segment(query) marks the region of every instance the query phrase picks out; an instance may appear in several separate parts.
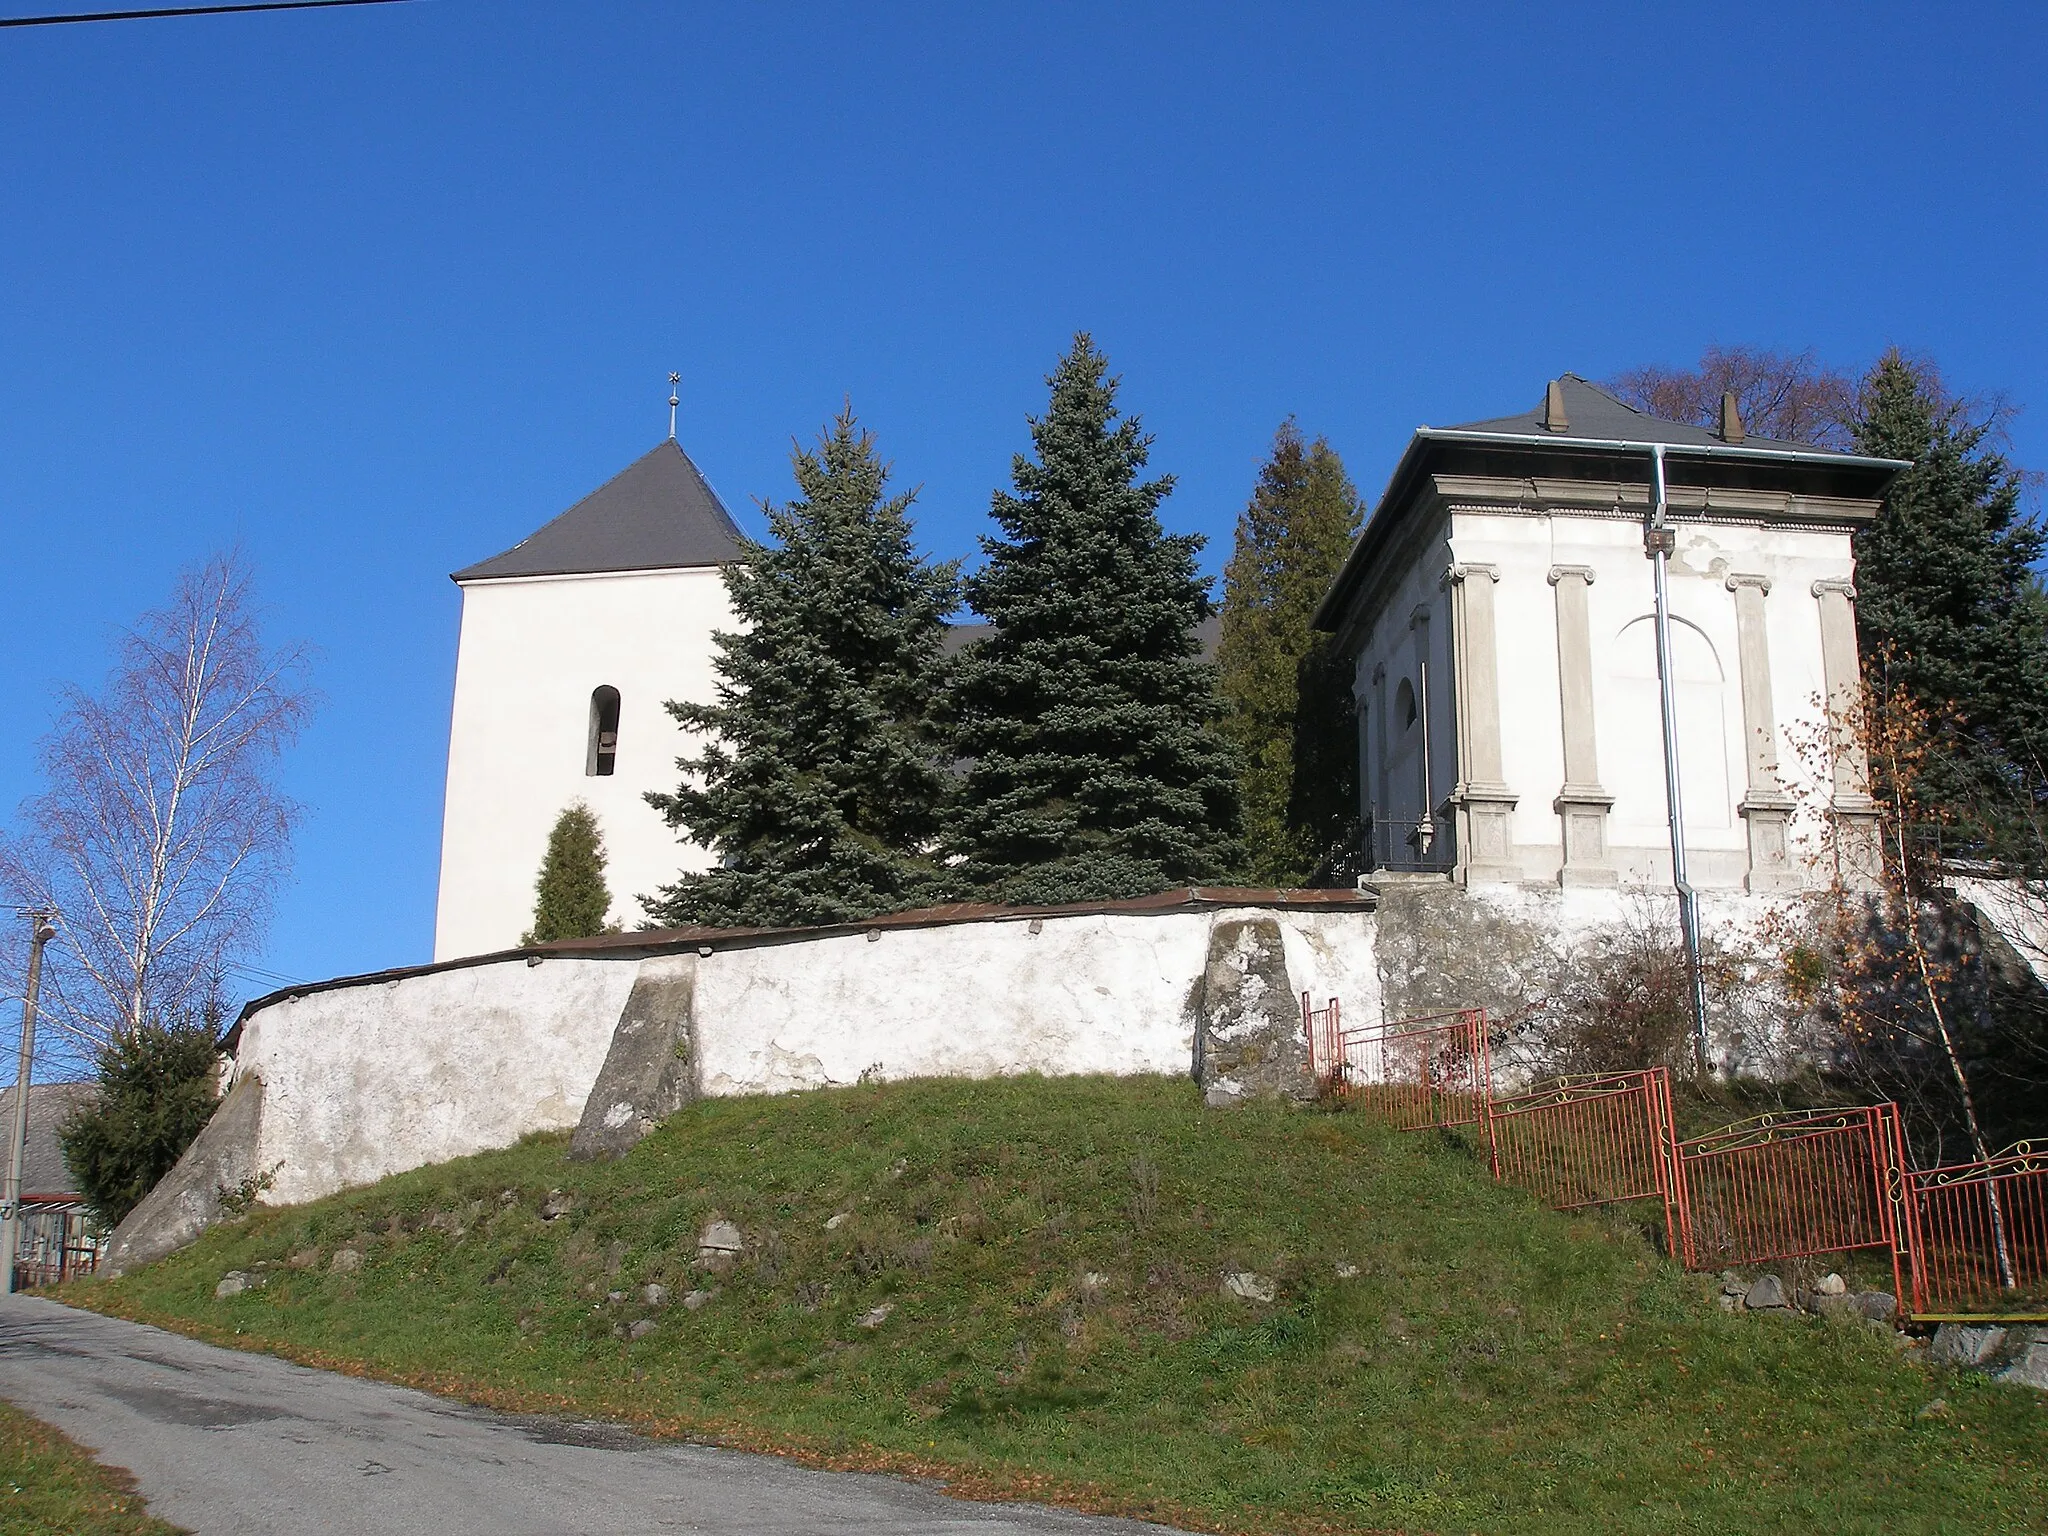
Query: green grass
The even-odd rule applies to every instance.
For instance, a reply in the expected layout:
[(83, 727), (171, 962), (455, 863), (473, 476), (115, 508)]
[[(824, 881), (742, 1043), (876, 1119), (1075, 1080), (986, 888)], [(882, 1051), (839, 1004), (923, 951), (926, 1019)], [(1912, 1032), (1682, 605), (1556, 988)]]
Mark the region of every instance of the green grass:
[(58, 1431), (0, 1401), (0, 1533), (64, 1533), (68, 1536), (180, 1536), (179, 1529), (148, 1516), (126, 1472), (101, 1466), (88, 1453)]
[[(215, 1338), (515, 1407), (572, 1411), (844, 1465), (940, 1476), (966, 1492), (1036, 1496), (1222, 1530), (1983, 1532), (2037, 1530), (2048, 1496), (2048, 1399), (1903, 1363), (1888, 1335), (1859, 1325), (1724, 1315), (1707, 1280), (1675, 1269), (1626, 1218), (1568, 1217), (1540, 1210), (1444, 1134), (1393, 1134), (1363, 1115), (1261, 1107), (1204, 1112), (1191, 1086), (1164, 1080), (1016, 1080), (992, 1083), (910, 1083), (698, 1104), (614, 1165), (571, 1164), (557, 1138), (422, 1170), (307, 1206), (258, 1213), (125, 1280), (74, 1287), (70, 1299)], [(748, 1249), (729, 1274), (696, 1269), (697, 1233), (716, 1215), (742, 1225)], [(1274, 1278), (1278, 1297), (1266, 1306), (1219, 1294), (1219, 1276), (1240, 1267)], [(221, 1274), (263, 1265), (264, 1288), (216, 1301)], [(644, 1284), (667, 1284), (676, 1299), (657, 1313), (638, 1300)], [(329, 1267), (345, 1245), (366, 1256), (354, 1275)], [(574, 1204), (552, 1222), (539, 1209), (557, 1188)], [(717, 1291), (700, 1311), (679, 1305), (694, 1285)], [(648, 1315), (659, 1327), (633, 1343), (622, 1331)], [(878, 1328), (858, 1324), (885, 1301), (895, 1309)]]

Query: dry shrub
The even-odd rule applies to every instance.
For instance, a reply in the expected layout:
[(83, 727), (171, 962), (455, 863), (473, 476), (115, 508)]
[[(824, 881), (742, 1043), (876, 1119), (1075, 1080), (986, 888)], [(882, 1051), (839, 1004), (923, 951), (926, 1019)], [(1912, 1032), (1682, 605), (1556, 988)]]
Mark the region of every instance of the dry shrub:
[[(1531, 1063), (1540, 1075), (1609, 1073), (1663, 1066), (1683, 1076), (1694, 1072), (1692, 983), (1689, 960), (1674, 922), (1645, 906), (1638, 906), (1621, 922), (1595, 936), (1561, 972), (1542, 1021), (1531, 1033)], [(1720, 945), (1708, 941), (1702, 945), (1702, 978), (1711, 1014), (1727, 1008), (1740, 984), (1744, 967)]]

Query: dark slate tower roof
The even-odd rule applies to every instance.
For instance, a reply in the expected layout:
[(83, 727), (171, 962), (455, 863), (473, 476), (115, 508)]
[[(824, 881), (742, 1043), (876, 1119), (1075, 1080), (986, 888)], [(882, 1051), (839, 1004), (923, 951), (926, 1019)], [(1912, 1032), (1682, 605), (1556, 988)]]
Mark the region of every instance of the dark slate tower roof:
[(724, 564), (738, 558), (743, 535), (714, 491), (674, 439), (668, 439), (510, 550), (452, 574), (457, 583), (498, 578), (652, 570)]

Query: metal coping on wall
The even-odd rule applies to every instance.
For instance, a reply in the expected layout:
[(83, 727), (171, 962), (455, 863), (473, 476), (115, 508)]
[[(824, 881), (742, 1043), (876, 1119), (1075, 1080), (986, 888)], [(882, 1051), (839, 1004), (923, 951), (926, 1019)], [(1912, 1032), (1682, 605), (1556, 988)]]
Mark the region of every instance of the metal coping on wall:
[(235, 1050), (244, 1023), (257, 1012), (277, 1004), (328, 991), (384, 983), (520, 959), (575, 958), (633, 960), (703, 948), (726, 949), (757, 948), (886, 929), (914, 930), (983, 922), (1028, 921), (1035, 918), (1104, 915), (1162, 915), (1183, 911), (1242, 907), (1370, 912), (1378, 905), (1375, 893), (1352, 889), (1285, 889), (1207, 886), (1178, 888), (1150, 896), (1052, 906), (1009, 906), (980, 903), (958, 903), (899, 912), (845, 923), (807, 927), (722, 928), (698, 927), (656, 929), (509, 949), (414, 966), (400, 967), (282, 988), (247, 1002), (218, 1045), (224, 1053)]

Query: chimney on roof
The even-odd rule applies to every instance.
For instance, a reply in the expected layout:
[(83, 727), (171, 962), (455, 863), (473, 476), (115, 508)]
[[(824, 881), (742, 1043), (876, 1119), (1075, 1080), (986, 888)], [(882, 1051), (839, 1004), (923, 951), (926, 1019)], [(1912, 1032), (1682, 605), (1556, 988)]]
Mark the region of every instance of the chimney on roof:
[(1728, 443), (1739, 444), (1744, 441), (1746, 433), (1741, 419), (1735, 393), (1724, 391), (1720, 405), (1717, 435)]
[(1561, 434), (1570, 428), (1564, 398), (1561, 379), (1554, 379), (1548, 382), (1542, 417), (1542, 424), (1546, 430)]

